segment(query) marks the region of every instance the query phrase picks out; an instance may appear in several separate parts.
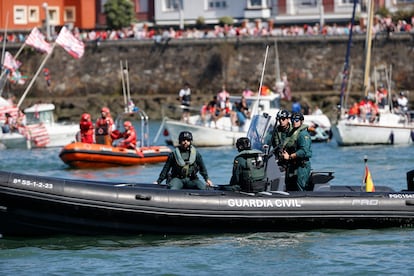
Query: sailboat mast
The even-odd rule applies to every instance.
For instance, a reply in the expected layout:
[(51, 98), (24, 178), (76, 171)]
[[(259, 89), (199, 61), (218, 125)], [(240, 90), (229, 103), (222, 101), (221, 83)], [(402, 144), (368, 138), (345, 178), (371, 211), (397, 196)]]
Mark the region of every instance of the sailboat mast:
[(349, 29), (349, 37), (347, 45), (347, 50), (346, 52), (344, 65), (342, 77), (340, 100), (340, 110), (339, 115), (341, 115), (343, 106), (344, 104), (344, 96), (346, 88), (346, 87), (350, 88), (350, 86), (348, 82), (350, 80), (349, 61), (350, 52), (352, 41), (353, 29), (355, 22), (355, 18), (356, 6), (358, 1), (354, 0), (353, 3), (353, 9), (350, 28)]
[(280, 66), (279, 62), (278, 47), (276, 38), (274, 42), (275, 52), (275, 70), (276, 82), (276, 86), (280, 81), (281, 83)]
[(369, 0), (368, 24), (366, 32), (366, 48), (365, 63), (364, 84), (364, 95), (367, 96), (369, 91), (370, 85), (370, 76), (369, 78), (370, 70), (371, 51), (372, 39), (372, 28), (373, 24), (374, 4), (374, 0)]

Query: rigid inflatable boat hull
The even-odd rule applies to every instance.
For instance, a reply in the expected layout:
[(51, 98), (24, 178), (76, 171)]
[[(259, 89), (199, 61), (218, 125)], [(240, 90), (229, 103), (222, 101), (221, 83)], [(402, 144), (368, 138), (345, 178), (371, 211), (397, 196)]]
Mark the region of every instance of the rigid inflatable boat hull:
[(119, 235), (148, 233), (173, 234), (232, 233), (270, 231), (303, 230), (323, 228), (353, 229), (360, 228), (412, 227), (414, 220), (414, 193), (410, 191), (395, 192), (387, 188), (376, 187), (378, 192), (370, 193), (354, 191), (359, 187), (340, 186), (327, 192), (295, 192), (287, 193), (275, 192), (256, 194), (246, 194), (237, 192), (217, 190), (171, 190), (152, 184), (125, 184), (61, 179), (0, 172), (0, 233), (4, 236), (26, 236), (60, 234), (94, 235), (113, 234)]

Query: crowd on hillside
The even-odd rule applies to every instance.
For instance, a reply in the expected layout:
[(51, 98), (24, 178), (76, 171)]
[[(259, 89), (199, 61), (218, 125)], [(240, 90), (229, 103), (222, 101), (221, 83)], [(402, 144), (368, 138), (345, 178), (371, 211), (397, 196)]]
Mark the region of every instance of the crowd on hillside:
[[(330, 25), (326, 24), (321, 27), (318, 23), (311, 25), (307, 24), (282, 27), (272, 27), (273, 24), (261, 23), (244, 24), (239, 26), (228, 25), (222, 26), (217, 25), (209, 29), (188, 28), (183, 30), (179, 30), (172, 28), (158, 28), (148, 27), (144, 24), (139, 24), (120, 30), (96, 30), (82, 31), (75, 28), (73, 32), (75, 36), (84, 41), (99, 41), (128, 39), (143, 40), (151, 40), (160, 41), (168, 39), (205, 39), (231, 37), (253, 37), (276, 36), (311, 36), (320, 35), (324, 36), (335, 35), (349, 35), (350, 23), (346, 26), (342, 26), (335, 24)], [(414, 24), (414, 15), (409, 23), (401, 19), (397, 22), (393, 22), (391, 17), (377, 18), (372, 29), (373, 33), (385, 32), (389, 34), (404, 32), (414, 32), (413, 26)], [(28, 34), (18, 33), (9, 33), (7, 37), (8, 42), (24, 42)], [(366, 30), (358, 24), (354, 24), (353, 33), (365, 33)], [(0, 43), (3, 39), (3, 35), (0, 33)]]

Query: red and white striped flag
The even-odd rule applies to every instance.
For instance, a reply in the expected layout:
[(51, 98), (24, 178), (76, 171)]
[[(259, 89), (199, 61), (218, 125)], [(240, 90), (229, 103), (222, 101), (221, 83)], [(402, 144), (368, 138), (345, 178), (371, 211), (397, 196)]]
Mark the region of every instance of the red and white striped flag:
[(77, 59), (81, 58), (83, 55), (85, 46), (83, 42), (78, 39), (64, 26), (61, 30), (56, 40), (56, 43), (63, 47), (70, 55)]
[(52, 46), (47, 42), (46, 41), (44, 36), (37, 28), (33, 28), (30, 34), (27, 38), (25, 42), (26, 44), (35, 48), (43, 52), (45, 52), (49, 54), (52, 50)]
[(4, 61), (3, 63), (4, 67), (12, 71), (13, 72), (19, 68), (21, 64), (22, 63), (15, 59), (14, 58), (10, 53), (6, 51), (5, 54)]

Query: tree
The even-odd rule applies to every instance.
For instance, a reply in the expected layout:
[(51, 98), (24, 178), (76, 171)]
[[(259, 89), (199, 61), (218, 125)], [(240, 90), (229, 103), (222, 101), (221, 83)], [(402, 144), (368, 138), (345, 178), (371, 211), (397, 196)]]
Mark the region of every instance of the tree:
[(129, 27), (135, 18), (134, 9), (133, 3), (129, 0), (108, 0), (104, 5), (104, 12), (106, 16), (106, 20), (108, 28), (116, 29), (120, 29), (124, 27)]

